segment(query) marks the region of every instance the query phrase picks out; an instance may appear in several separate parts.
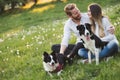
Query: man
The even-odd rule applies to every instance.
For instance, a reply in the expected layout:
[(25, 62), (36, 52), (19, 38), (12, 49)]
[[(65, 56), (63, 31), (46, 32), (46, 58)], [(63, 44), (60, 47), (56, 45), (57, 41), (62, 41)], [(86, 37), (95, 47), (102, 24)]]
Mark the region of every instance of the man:
[[(82, 47), (84, 47), (81, 40), (80, 39), (79, 31), (77, 30), (76, 26), (82, 24), (91, 22), (89, 20), (89, 18), (87, 14), (81, 14), (79, 9), (77, 8), (76, 4), (72, 3), (68, 4), (64, 7), (64, 10), (66, 14), (69, 18), (65, 24), (64, 27), (64, 32), (62, 40), (61, 45), (54, 45), (52, 46), (52, 50), (58, 52), (60, 50), (59, 54), (58, 55), (58, 60), (60, 64), (60, 66), (64, 66), (64, 60), (65, 62), (64, 57), (65, 59), (64, 54), (68, 54), (68, 53), (70, 54), (66, 56), (71, 59), (75, 56), (74, 55), (78, 53), (78, 49)], [(77, 38), (76, 43), (76, 45), (72, 44), (70, 44), (68, 45), (69, 40), (72, 32), (74, 33)]]

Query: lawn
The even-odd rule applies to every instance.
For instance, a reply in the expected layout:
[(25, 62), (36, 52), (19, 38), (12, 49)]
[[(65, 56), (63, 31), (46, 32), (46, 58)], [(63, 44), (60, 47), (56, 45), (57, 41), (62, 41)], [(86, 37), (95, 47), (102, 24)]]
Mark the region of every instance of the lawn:
[[(110, 20), (115, 27), (116, 30), (115, 35), (116, 35), (119, 42), (120, 42), (120, 1), (118, 0), (106, 0), (102, 1), (98, 0), (69, 0), (66, 2), (53, 2), (44, 4), (40, 4), (26, 10), (20, 9), (16, 9), (12, 11), (6, 11), (5, 13), (1, 14), (0, 15), (0, 80), (51, 80), (102, 80), (120, 80), (120, 54), (115, 55), (112, 59), (107, 62), (102, 60), (98, 66), (95, 65), (95, 63), (89, 64), (85, 64), (79, 63), (80, 58), (77, 57), (74, 62), (72, 66), (66, 65), (66, 66), (64, 70), (60, 76), (58, 76), (55, 74), (53, 74), (53, 77), (48, 76), (45, 72), (43, 68), (42, 61), (42, 55), (44, 51), (51, 52), (51, 45), (55, 44), (59, 44), (61, 41), (62, 36), (63, 32), (63, 26), (67, 18), (63, 10), (64, 6), (68, 3), (76, 3), (82, 13), (87, 11), (87, 6), (91, 3), (95, 2), (100, 4), (102, 7), (103, 11), (105, 15), (109, 16)], [(71, 37), (74, 39), (70, 40), (70, 44), (75, 42), (75, 38), (73, 35)]]

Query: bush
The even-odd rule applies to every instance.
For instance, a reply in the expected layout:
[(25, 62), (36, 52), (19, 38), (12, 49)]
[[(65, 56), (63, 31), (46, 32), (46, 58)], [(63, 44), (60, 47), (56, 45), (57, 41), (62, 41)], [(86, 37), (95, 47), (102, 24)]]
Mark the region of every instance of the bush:
[(31, 1), (29, 0), (0, 0), (0, 13), (3, 12), (6, 5), (11, 5), (11, 9), (14, 9), (16, 5), (22, 6), (26, 4), (28, 2), (26, 1)]

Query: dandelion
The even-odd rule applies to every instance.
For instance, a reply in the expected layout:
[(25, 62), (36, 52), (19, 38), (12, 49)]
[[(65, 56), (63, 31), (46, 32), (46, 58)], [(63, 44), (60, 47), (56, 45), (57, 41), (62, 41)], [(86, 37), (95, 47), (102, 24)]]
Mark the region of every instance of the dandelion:
[(38, 47), (35, 49), (38, 50)]
[(28, 49), (30, 45), (28, 44), (26, 46)]
[(33, 36), (32, 39), (33, 40), (34, 40)]
[(38, 44), (42, 44), (42, 41), (41, 41), (39, 42), (38, 43)]
[(116, 26), (117, 24), (115, 21), (114, 25)]
[(19, 50), (17, 50), (17, 55), (19, 55)]
[(58, 35), (57, 39), (58, 37), (58, 39), (61, 38), (61, 35)]
[(6, 71), (2, 70), (2, 74), (3, 73)]
[(55, 28), (51, 29), (54, 31), (55, 31)]
[(9, 49), (8, 45), (7, 48), (8, 49)]
[(22, 38), (22, 40), (25, 40), (25, 34)]
[(19, 55), (16, 57), (20, 58), (22, 56)]
[(6, 61), (8, 61), (8, 58), (6, 58)]
[(5, 61), (5, 59), (2, 60)]
[(1, 39), (0, 38), (0, 42), (3, 42), (5, 40)]
[(53, 43), (51, 42), (48, 44), (53, 45)]
[(13, 53), (13, 50), (10, 50), (11, 53)]
[(3, 52), (1, 51), (0, 51), (1, 54)]
[(53, 36), (56, 36), (56, 34), (53, 34)]

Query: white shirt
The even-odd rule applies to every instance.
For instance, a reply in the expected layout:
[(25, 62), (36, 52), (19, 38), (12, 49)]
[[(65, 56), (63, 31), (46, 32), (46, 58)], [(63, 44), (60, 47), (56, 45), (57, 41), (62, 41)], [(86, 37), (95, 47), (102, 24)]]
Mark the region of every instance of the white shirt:
[[(64, 45), (68, 46), (69, 41), (72, 31), (77, 38), (76, 41), (77, 44), (77, 42), (81, 42), (79, 32), (76, 27), (78, 24), (74, 23), (70, 17), (66, 22), (64, 26), (64, 32), (61, 44)], [(90, 21), (88, 16), (85, 12), (84, 14), (81, 14), (80, 24), (89, 23), (90, 23)]]
[[(108, 32), (110, 31), (108, 31), (112, 25), (109, 21), (108, 18), (104, 17), (102, 18), (102, 22), (104, 29), (105, 37), (101, 38), (102, 41), (108, 41), (108, 42), (112, 40), (116, 39), (115, 35)], [(95, 22), (96, 28), (95, 33), (99, 38), (99, 29), (98, 24), (99, 23)]]

